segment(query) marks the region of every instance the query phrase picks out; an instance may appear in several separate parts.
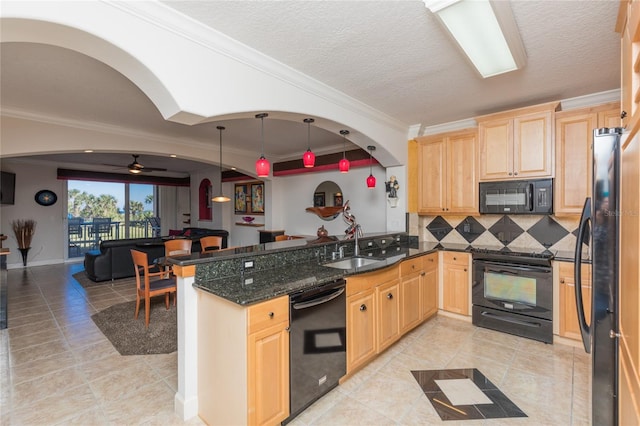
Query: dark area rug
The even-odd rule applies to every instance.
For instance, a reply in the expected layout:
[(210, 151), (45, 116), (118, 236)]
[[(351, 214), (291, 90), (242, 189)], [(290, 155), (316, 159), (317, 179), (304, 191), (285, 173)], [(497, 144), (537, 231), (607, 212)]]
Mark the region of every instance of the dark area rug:
[(72, 277), (84, 288), (88, 288), (109, 285), (113, 285), (127, 283), (131, 283), (134, 289), (136, 284), (135, 277), (125, 278), (115, 280), (111, 280), (96, 282), (93, 281), (88, 278), (85, 271), (83, 270), (73, 274)]
[(144, 310), (144, 300), (141, 304), (138, 319), (134, 319), (135, 301), (126, 302), (111, 306), (91, 316), (92, 319), (121, 355), (138, 355), (171, 353), (177, 350), (177, 309), (172, 303), (167, 311), (164, 302), (164, 296), (151, 299), (150, 326), (145, 329)]

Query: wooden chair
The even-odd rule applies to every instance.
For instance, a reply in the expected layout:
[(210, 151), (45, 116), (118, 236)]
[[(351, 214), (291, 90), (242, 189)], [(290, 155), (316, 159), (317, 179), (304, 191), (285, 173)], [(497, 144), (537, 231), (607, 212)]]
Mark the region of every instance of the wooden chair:
[(165, 257), (189, 254), (191, 253), (192, 240), (188, 239), (172, 239), (165, 241)]
[[(165, 271), (153, 272), (148, 271), (155, 265), (149, 265), (147, 253), (131, 249), (131, 252), (135, 268), (136, 280), (136, 306), (134, 318), (138, 318), (140, 304), (141, 298), (144, 298), (145, 304), (145, 327), (148, 328), (150, 320), (150, 298), (156, 296), (165, 294), (165, 301), (166, 309), (169, 309), (169, 303), (170, 293), (174, 293), (174, 307), (176, 303), (175, 297), (177, 290), (177, 285), (175, 277), (169, 277)], [(159, 279), (151, 281), (152, 277), (167, 277)]]
[(201, 251), (203, 253), (210, 251), (222, 249), (223, 238), (219, 236), (205, 236), (200, 239)]

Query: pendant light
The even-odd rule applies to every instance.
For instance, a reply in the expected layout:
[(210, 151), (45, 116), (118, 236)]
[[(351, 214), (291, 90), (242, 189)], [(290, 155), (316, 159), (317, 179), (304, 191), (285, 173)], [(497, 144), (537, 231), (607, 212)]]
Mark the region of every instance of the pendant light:
[(230, 198), (224, 195), (222, 189), (222, 130), (226, 130), (224, 126), (219, 126), (215, 127), (219, 130), (219, 140), (220, 146), (219, 163), (220, 173), (219, 190), (218, 195), (212, 198), (212, 202), (226, 202), (230, 201)]
[(376, 178), (373, 176), (372, 171), (372, 152), (375, 151), (376, 147), (374, 146), (368, 146), (367, 149), (369, 150), (370, 156), (370, 175), (366, 178), (367, 187), (371, 189), (375, 187), (376, 183)]
[(258, 177), (268, 177), (270, 169), (270, 165), (269, 161), (265, 158), (264, 153), (264, 118), (269, 115), (266, 113), (255, 114), (255, 118), (261, 118), (261, 154), (260, 158), (256, 162), (256, 173)]
[(303, 163), (305, 168), (309, 168), (314, 167), (315, 163), (315, 154), (311, 151), (310, 146), (310, 124), (314, 122), (315, 120), (311, 118), (307, 118), (302, 121), (307, 124), (308, 130), (308, 147), (307, 151), (303, 155)]
[(350, 163), (348, 159), (346, 159), (346, 137), (350, 132), (347, 130), (340, 130), (340, 133), (343, 137), (343, 157), (339, 162), (339, 171), (342, 173), (346, 173), (349, 171)]

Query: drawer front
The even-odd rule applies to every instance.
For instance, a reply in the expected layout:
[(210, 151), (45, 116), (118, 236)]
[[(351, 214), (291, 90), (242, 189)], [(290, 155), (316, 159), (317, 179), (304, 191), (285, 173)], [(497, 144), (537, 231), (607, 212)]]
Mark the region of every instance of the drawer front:
[(398, 272), (397, 265), (394, 265), (382, 270), (368, 273), (361, 274), (349, 277), (346, 278), (347, 283), (346, 287), (347, 297), (361, 292), (375, 288), (379, 284), (385, 283), (398, 277)]
[(423, 256), (403, 261), (400, 265), (400, 275), (401, 277), (415, 273), (421, 272), (423, 269)]
[(248, 333), (251, 334), (269, 327), (276, 324), (289, 321), (289, 296), (283, 296), (278, 298), (260, 303), (252, 306), (248, 308)]
[(468, 266), (469, 262), (469, 254), (460, 252), (445, 251), (443, 254), (443, 262), (451, 264), (454, 264), (462, 266)]

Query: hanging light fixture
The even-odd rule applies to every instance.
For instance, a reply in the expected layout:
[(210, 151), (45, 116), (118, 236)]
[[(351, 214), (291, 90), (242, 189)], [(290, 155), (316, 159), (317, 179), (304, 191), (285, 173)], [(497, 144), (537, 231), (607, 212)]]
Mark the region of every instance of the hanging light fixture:
[(314, 167), (315, 161), (315, 154), (311, 151), (310, 146), (310, 124), (314, 122), (315, 120), (311, 118), (307, 118), (302, 121), (307, 124), (308, 130), (308, 147), (307, 151), (303, 155), (303, 161), (304, 167), (309, 168)]
[(220, 179), (218, 195), (212, 198), (212, 201), (217, 202), (226, 202), (230, 201), (230, 198), (224, 195), (222, 189), (222, 130), (226, 130), (224, 126), (218, 126), (216, 127), (219, 131), (220, 152), (219, 157)]
[(339, 171), (342, 173), (346, 173), (349, 171), (350, 163), (348, 159), (346, 159), (346, 137), (350, 132), (347, 130), (340, 130), (340, 133), (343, 137), (343, 157), (339, 162)]
[(376, 178), (373, 176), (372, 171), (372, 152), (375, 151), (376, 147), (374, 146), (368, 146), (367, 149), (369, 150), (370, 156), (370, 174), (367, 178), (366, 181), (368, 189), (369, 188), (374, 188), (376, 184)]
[(256, 162), (256, 172), (258, 177), (268, 177), (270, 169), (270, 165), (269, 161), (265, 158), (264, 153), (264, 118), (269, 115), (266, 113), (255, 114), (255, 118), (261, 118), (261, 154), (260, 158)]

